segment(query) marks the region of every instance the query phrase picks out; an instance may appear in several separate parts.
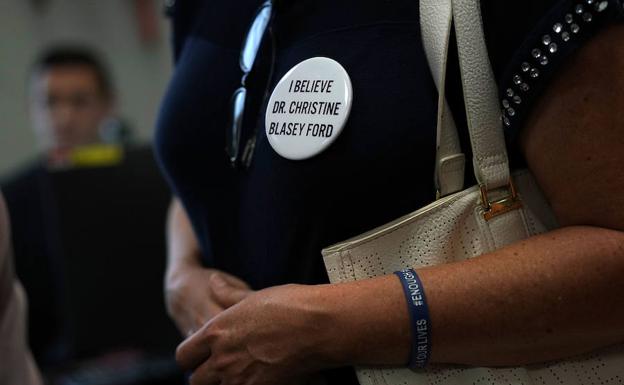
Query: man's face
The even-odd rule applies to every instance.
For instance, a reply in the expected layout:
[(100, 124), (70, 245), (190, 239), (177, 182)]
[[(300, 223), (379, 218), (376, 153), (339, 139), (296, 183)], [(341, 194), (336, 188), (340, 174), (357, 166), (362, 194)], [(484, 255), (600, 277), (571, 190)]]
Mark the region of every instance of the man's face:
[(90, 66), (78, 65), (61, 65), (45, 69), (34, 76), (31, 109), (36, 133), (44, 150), (67, 150), (82, 145), (92, 144), (99, 141), (99, 129), (104, 120), (111, 114), (112, 104), (109, 98), (104, 96), (94, 71)]

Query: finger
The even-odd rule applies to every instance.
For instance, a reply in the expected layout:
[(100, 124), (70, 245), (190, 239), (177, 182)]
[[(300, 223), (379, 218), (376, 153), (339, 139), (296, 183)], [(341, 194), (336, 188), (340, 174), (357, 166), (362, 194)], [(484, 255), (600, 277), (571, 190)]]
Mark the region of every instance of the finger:
[(199, 329), (212, 319), (225, 310), (223, 306), (215, 302), (213, 298), (206, 298), (201, 308), (197, 309), (197, 312), (195, 313), (193, 326), (195, 331)]
[(201, 305), (193, 307), (189, 304), (182, 309), (178, 310), (172, 317), (179, 331), (186, 339), (204, 326), (208, 322), (223, 311), (224, 307), (215, 302), (213, 299), (207, 297)]
[(210, 357), (211, 351), (210, 342), (206, 335), (206, 326), (193, 334), (179, 345), (176, 350), (176, 360), (179, 366), (184, 370), (193, 370)]
[(222, 307), (228, 308), (241, 301), (249, 295), (253, 291), (231, 286), (223, 279), (217, 275), (213, 275), (210, 280), (210, 285), (213, 293), (213, 297)]
[(219, 273), (220, 276), (232, 286), (238, 287), (242, 289), (246, 289), (250, 290), (251, 289), (249, 285), (245, 282), (237, 277), (229, 274), (223, 273)]
[(252, 293), (252, 291), (244, 289), (233, 288), (229, 287), (224, 287), (213, 290), (213, 297), (215, 301), (225, 308), (228, 308), (240, 302), (247, 297)]
[(189, 385), (217, 385), (221, 383), (221, 380), (217, 372), (216, 372), (211, 364), (210, 360), (205, 361), (195, 369), (189, 379)]

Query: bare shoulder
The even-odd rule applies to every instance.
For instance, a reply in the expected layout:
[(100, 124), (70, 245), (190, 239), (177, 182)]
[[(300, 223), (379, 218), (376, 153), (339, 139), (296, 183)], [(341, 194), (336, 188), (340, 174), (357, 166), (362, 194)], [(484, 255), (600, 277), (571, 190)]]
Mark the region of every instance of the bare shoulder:
[(553, 82), (537, 104), (522, 134), (521, 145), (529, 166), (549, 199), (562, 225), (588, 225), (624, 230), (624, 25), (616, 25), (604, 30), (577, 52)]

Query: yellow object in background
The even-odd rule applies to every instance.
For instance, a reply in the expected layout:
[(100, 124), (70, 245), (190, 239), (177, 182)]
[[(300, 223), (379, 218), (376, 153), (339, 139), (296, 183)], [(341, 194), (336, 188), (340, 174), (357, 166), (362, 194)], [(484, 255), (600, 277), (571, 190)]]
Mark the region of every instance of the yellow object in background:
[(73, 149), (69, 157), (69, 162), (72, 167), (106, 167), (118, 165), (123, 162), (124, 154), (123, 147), (118, 145), (102, 144), (98, 144), (96, 145), (91, 145), (78, 147)]

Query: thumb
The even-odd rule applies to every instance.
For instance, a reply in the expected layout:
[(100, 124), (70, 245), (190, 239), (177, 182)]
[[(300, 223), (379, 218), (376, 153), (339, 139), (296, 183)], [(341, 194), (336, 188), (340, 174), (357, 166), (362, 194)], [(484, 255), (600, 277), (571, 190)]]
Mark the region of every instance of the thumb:
[(234, 286), (225, 280), (218, 274), (213, 274), (209, 280), (209, 284), (212, 290), (213, 297), (219, 304), (225, 308), (228, 308), (236, 304), (246, 298), (252, 291), (248, 289)]

